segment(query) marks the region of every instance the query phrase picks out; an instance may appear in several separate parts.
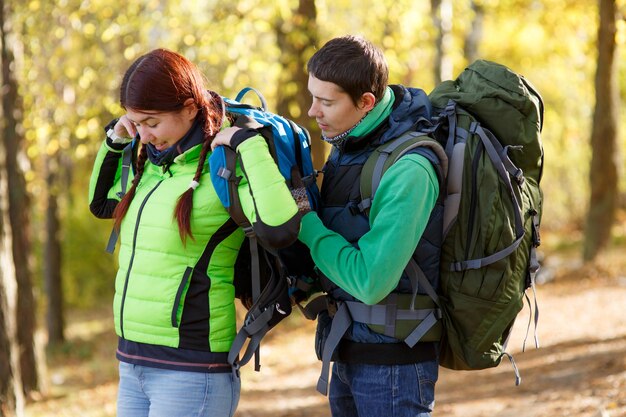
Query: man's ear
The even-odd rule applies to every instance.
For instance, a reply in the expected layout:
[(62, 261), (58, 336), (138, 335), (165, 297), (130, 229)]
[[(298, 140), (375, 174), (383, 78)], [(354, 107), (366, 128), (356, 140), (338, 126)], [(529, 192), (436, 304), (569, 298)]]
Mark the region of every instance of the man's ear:
[(361, 97), (359, 101), (359, 108), (364, 111), (367, 112), (374, 108), (374, 107), (376, 103), (376, 99), (373, 93), (369, 92), (365, 92)]
[(199, 110), (196, 104), (192, 98), (187, 98), (183, 104), (184, 108), (183, 107), (183, 112), (185, 112), (185, 115), (189, 117), (190, 120), (192, 120), (196, 117)]

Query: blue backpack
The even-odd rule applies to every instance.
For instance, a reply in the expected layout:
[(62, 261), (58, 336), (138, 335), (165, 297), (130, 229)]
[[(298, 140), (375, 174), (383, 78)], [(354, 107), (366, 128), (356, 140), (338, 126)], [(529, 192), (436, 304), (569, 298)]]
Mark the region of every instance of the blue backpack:
[[(285, 249), (278, 250), (267, 247), (257, 238), (251, 225), (242, 210), (237, 190), (241, 178), (236, 176), (237, 153), (229, 147), (219, 146), (213, 152), (209, 159), (212, 183), (222, 203), (232, 218), (245, 232), (246, 238), (241, 247), (235, 266), (234, 286), (236, 296), (248, 310), (243, 323), (230, 350), (228, 360), (235, 370), (246, 364), (256, 352), (255, 370), (260, 370), (258, 348), (261, 340), (268, 331), (291, 313), (291, 302), (289, 298), (289, 288), (292, 283), (291, 277), (298, 274), (286, 266), (289, 262), (285, 258), (290, 256), (305, 259), (306, 247), (298, 242)], [(239, 92), (235, 99), (223, 98), (226, 105), (226, 112), (236, 117), (243, 116), (252, 119), (260, 125), (258, 132), (266, 139), (271, 154), (290, 189), (295, 188), (300, 184), (304, 184), (313, 211), (317, 208), (320, 197), (310, 151), (310, 137), (307, 130), (288, 119), (267, 111), (267, 104), (261, 93), (251, 87), (247, 87)], [(261, 103), (261, 108), (242, 103), (243, 96), (250, 91), (256, 93)], [(239, 359), (239, 354), (248, 338), (250, 340), (244, 353)]]

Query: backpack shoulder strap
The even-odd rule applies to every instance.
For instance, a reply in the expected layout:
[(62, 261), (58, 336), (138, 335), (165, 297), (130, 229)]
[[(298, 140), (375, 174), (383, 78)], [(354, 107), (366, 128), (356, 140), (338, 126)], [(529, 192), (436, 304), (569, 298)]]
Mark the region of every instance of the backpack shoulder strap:
[(369, 210), (376, 192), (380, 184), (383, 175), (390, 166), (411, 150), (422, 147), (431, 151), (440, 162), (442, 169), (440, 173), (440, 182), (444, 183), (448, 168), (448, 158), (444, 149), (435, 139), (421, 132), (413, 131), (408, 131), (396, 138), (379, 146), (368, 158), (362, 169), (360, 184), (361, 202), (358, 207), (364, 213), (369, 214)]
[(244, 213), (238, 191), (239, 184), (242, 178), (241, 176), (238, 176), (236, 171), (238, 156), (235, 150), (227, 146), (223, 146), (225, 165), (216, 174), (227, 181), (230, 200), (230, 204), (227, 208), (229, 214), (234, 221), (244, 230), (245, 234), (249, 237), (254, 234), (251, 224)]
[[(122, 155), (122, 166), (120, 182), (121, 182), (121, 191), (116, 194), (121, 199), (125, 195), (130, 174), (132, 168), (134, 172), (133, 158), (134, 160), (134, 151), (136, 151), (139, 146), (135, 146), (136, 141), (134, 140), (124, 148)], [(113, 227), (105, 251), (111, 254), (114, 252), (117, 241), (119, 237), (117, 231)]]

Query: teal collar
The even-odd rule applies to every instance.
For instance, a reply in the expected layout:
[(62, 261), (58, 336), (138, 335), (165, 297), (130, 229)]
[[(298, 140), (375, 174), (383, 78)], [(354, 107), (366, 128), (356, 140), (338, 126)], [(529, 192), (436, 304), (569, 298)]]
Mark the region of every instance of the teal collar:
[(384, 120), (388, 118), (392, 111), (393, 104), (395, 100), (394, 94), (391, 88), (387, 87), (383, 97), (376, 105), (361, 121), (352, 131), (348, 137), (360, 137), (367, 133), (374, 127), (379, 125)]

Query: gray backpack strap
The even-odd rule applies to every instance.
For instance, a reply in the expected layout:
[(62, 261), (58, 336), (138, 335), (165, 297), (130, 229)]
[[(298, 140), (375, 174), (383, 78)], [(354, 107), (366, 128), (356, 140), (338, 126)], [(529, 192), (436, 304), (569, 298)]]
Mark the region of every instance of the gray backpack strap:
[(516, 240), (509, 246), (495, 253), (483, 258), (453, 262), (450, 266), (450, 270), (459, 272), (468, 269), (478, 269), (491, 264), (505, 258), (515, 251), (520, 244), (525, 235), (519, 199), (512, 185), (507, 165), (503, 160), (509, 158), (506, 156), (507, 148), (502, 147), (492, 133), (485, 130), (477, 123), (471, 123), (470, 132), (476, 134), (480, 137), (488, 156), (496, 168), (509, 193), (514, 208), (515, 220)]
[[(255, 360), (255, 370), (260, 371), (260, 357), (259, 350), (261, 341), (270, 328), (268, 323), (273, 317), (273, 310), (268, 308), (264, 310), (261, 314), (255, 317), (249, 315), (246, 321), (238, 332), (228, 354), (228, 362), (232, 367), (234, 372), (237, 372), (241, 366), (247, 364), (254, 354)], [(253, 295), (255, 292), (255, 287), (260, 288), (259, 275), (259, 270), (257, 267), (256, 271), (252, 268), (253, 280)], [(239, 359), (239, 355), (247, 339), (250, 339), (245, 351)], [(258, 293), (252, 297), (254, 301), (258, 300), (259, 295)]]
[(440, 162), (442, 168), (440, 174), (444, 177), (440, 180), (445, 181), (448, 169), (448, 158), (444, 149), (437, 141), (429, 137), (422, 132), (409, 131), (396, 138), (380, 146), (364, 164), (361, 176), (361, 192), (362, 200), (358, 206), (361, 211), (367, 213), (382, 179), (384, 173), (388, 168), (411, 150), (422, 147), (427, 148), (432, 151)]
[[(233, 372), (237, 372), (240, 367), (248, 363), (254, 354), (255, 360), (255, 371), (260, 371), (260, 342), (265, 335), (270, 329), (268, 322), (273, 318), (273, 309), (267, 309), (257, 316), (248, 315), (231, 346), (228, 356), (228, 361), (233, 368)], [(249, 240), (251, 264), (252, 301), (253, 305), (259, 300), (261, 293), (260, 264), (259, 255), (258, 240), (251, 228), (248, 230), (243, 229)], [(239, 358), (239, 355), (248, 337), (250, 340), (241, 358)]]
[[(397, 321), (421, 321), (404, 341), (411, 348), (432, 328), (441, 317), (441, 309), (399, 309), (398, 306), (388, 299), (384, 304), (371, 305), (367, 305), (357, 302), (346, 302), (353, 321), (374, 325), (385, 326), (385, 336), (394, 337), (396, 325)], [(397, 294), (391, 293), (392, 298)]]
[(534, 312), (529, 298), (527, 293), (524, 294), (529, 307), (529, 318), (526, 335), (525, 336), (522, 347), (522, 351), (525, 351), (525, 347), (532, 320), (534, 315), (534, 337), (535, 347), (538, 348), (539, 344), (537, 329), (539, 317), (539, 311), (536, 293), (536, 275), (540, 267), (536, 249), (540, 244), (538, 213), (534, 209), (531, 213), (532, 219), (533, 243), (530, 248), (529, 264), (529, 285), (533, 292)]
[(328, 394), (329, 377), (330, 369), (330, 364), (333, 354), (341, 339), (350, 326), (352, 321), (347, 304), (342, 302), (337, 302), (338, 308), (332, 320), (331, 329), (324, 344), (322, 355), (322, 370), (317, 385), (317, 391), (324, 395)]
[[(121, 183), (121, 191), (116, 194), (121, 199), (125, 195), (127, 187), (127, 183), (130, 175), (130, 171), (132, 166), (132, 154), (134, 141), (128, 144), (123, 150), (122, 157)], [(117, 231), (113, 228), (110, 235), (106, 248), (106, 252), (111, 254), (114, 252), (117, 241), (119, 237)]]

